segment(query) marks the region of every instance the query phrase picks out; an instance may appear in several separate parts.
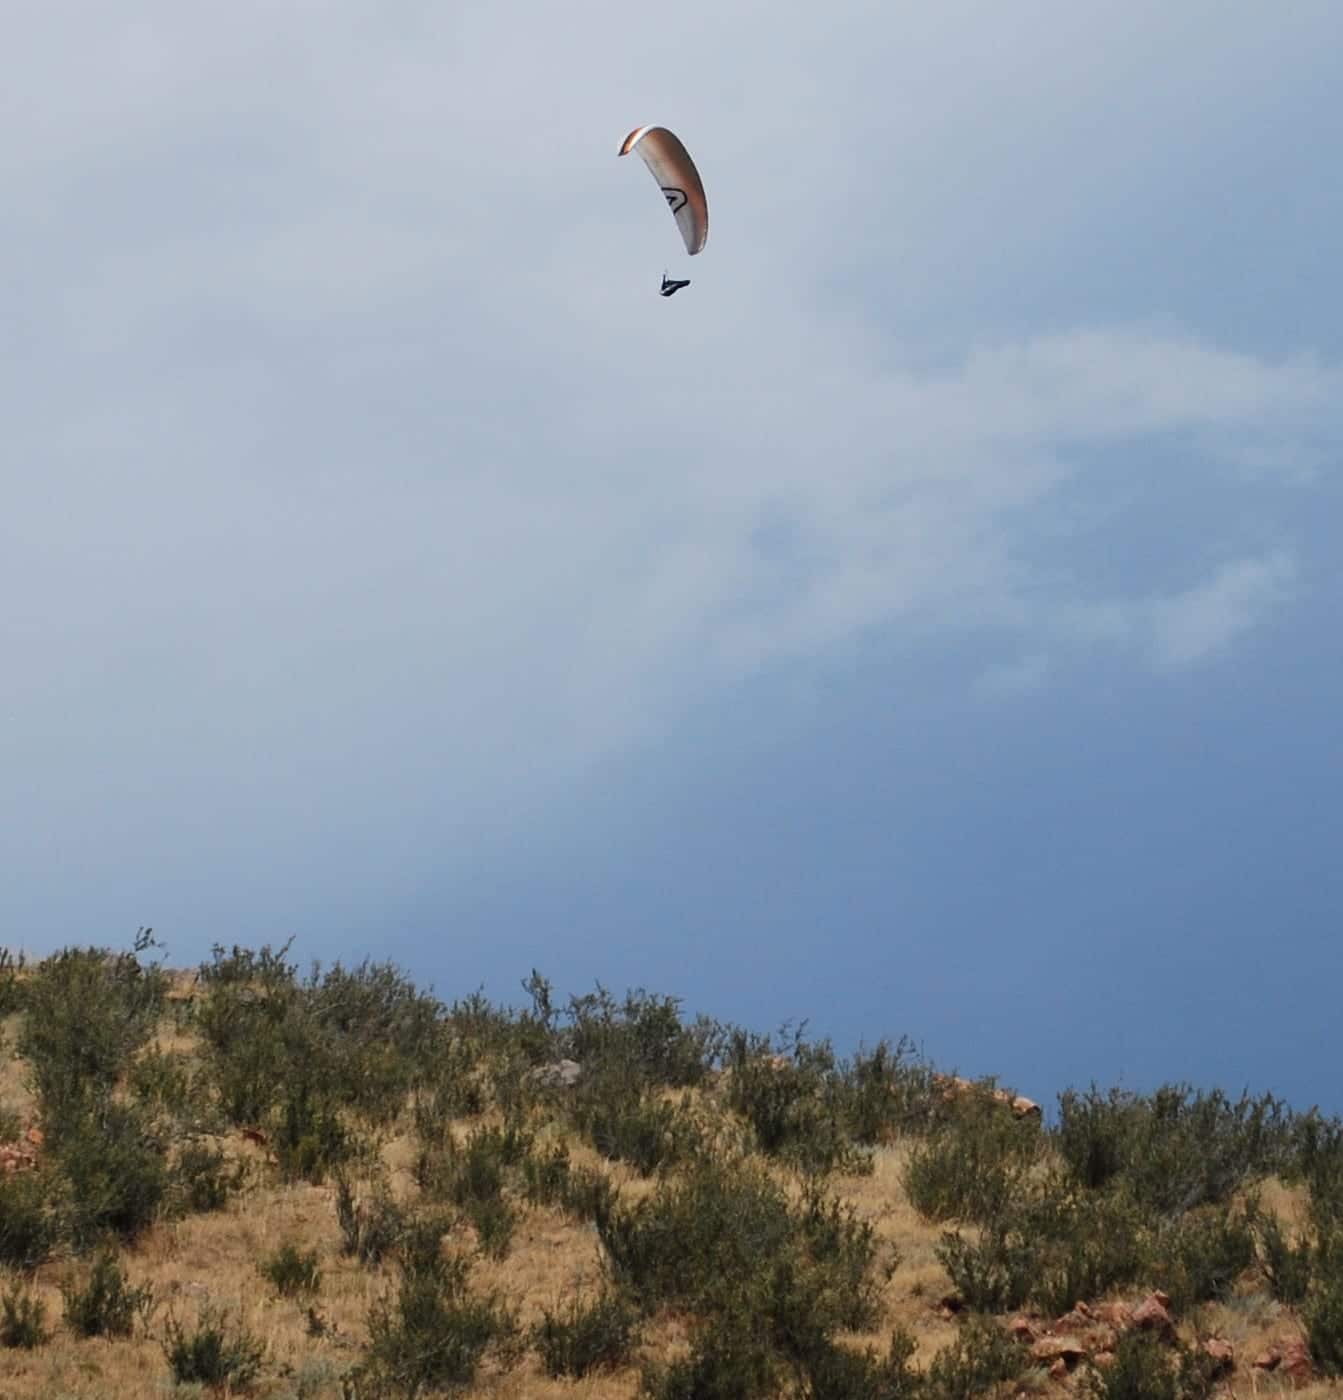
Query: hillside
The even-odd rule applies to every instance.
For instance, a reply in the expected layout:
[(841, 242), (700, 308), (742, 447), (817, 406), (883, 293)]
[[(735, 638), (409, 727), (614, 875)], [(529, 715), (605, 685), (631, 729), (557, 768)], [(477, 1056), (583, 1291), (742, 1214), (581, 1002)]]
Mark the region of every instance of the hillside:
[(199, 970), (166, 970), (147, 932), (130, 952), (72, 948), (29, 967), (0, 957), (0, 1397), (133, 1397), (218, 1390), (264, 1397), (483, 1396), (722, 1400), (779, 1395), (826, 1400), (951, 1400), (963, 1396), (1343, 1395), (1343, 1256), (1343, 1127), (1277, 1102), (1172, 1086), (1146, 1097), (1092, 1088), (1063, 1095), (1049, 1125), (1026, 1099), (940, 1072), (902, 1041), (843, 1058), (799, 1032), (771, 1036), (684, 1015), (675, 999), (639, 991), (618, 999), (601, 988), (558, 1004), (549, 983), (533, 972), (524, 1011), (470, 996), (444, 1004), (385, 963), (300, 971), (284, 950), (219, 950)]

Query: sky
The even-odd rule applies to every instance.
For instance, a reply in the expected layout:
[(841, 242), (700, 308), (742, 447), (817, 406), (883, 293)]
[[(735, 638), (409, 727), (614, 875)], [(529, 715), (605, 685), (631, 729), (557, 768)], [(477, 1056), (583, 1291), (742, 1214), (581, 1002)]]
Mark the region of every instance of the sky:
[[(799, 1021), (843, 1050), (907, 1035), (940, 1066), (995, 1076), (1048, 1105), (1068, 1085), (1244, 1087), (1339, 1113), (1337, 989), (1343, 985), (1343, 562), (1343, 224), (1342, 9), (1332, 0), (899, 2), (710, 0), (517, 9), (467, 0), (198, 5), (142, 0), (79, 14), (19, 0), (7, 12), (0, 132), (0, 942), (38, 956), (70, 943), (122, 946), (151, 924), (178, 966), (221, 944), (292, 944), (298, 962), (389, 958), (447, 1000), (478, 989), (510, 1002), (533, 966), (566, 995), (641, 987), (760, 1031)], [(692, 260), (643, 165), (615, 155), (627, 131), (670, 125), (694, 154), (709, 194), (710, 243)], [(693, 283), (671, 300), (656, 295), (664, 269)]]

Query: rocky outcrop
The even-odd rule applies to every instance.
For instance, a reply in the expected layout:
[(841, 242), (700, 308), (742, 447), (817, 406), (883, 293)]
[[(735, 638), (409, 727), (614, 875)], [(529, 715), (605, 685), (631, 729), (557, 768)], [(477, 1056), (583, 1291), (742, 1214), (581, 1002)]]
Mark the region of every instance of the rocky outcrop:
[(1039, 1118), (1043, 1115), (1040, 1105), (1024, 1096), (1011, 1094), (1008, 1090), (997, 1088), (988, 1089), (962, 1077), (938, 1073), (933, 1075), (933, 1085), (940, 1090), (943, 1102), (951, 1103), (984, 1093), (993, 1102), (1008, 1108), (1018, 1118)]

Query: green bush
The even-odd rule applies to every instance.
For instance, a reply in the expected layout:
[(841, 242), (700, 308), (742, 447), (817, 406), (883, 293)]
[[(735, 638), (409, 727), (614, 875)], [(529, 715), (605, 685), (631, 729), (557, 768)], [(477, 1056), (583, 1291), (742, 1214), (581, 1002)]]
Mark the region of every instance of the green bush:
[(187, 1056), (179, 1053), (165, 1053), (155, 1044), (136, 1057), (129, 1065), (126, 1077), (128, 1090), (146, 1109), (163, 1114), (190, 1128), (205, 1126), (201, 1103), (192, 1082)]
[(46, 1308), (44, 1302), (37, 1298), (24, 1286), (9, 1288), (0, 1299), (0, 1345), (7, 1348), (32, 1350), (46, 1342), (50, 1338), (44, 1327)]
[(568, 1215), (580, 1221), (596, 1223), (610, 1217), (616, 1205), (617, 1192), (610, 1178), (602, 1171), (593, 1167), (581, 1166), (569, 1172), (558, 1203)]
[(518, 1325), (495, 1296), (475, 1297), (468, 1290), (469, 1265), (463, 1258), (443, 1255), (439, 1242), (442, 1222), (435, 1220), (412, 1227), (403, 1241), (400, 1281), (395, 1296), (378, 1302), (370, 1312), (368, 1350), (355, 1380), (363, 1387), (355, 1393), (416, 1395), (470, 1385), (485, 1352), (492, 1348), (509, 1357)]
[(575, 1123), (607, 1160), (626, 1162), (645, 1178), (662, 1168), (690, 1159), (703, 1146), (687, 1106), (670, 1104), (651, 1093), (594, 1078), (588, 1080), (573, 1112)]
[(1015, 1118), (988, 1095), (972, 1095), (957, 1105), (954, 1115), (912, 1150), (903, 1173), (903, 1183), (909, 1200), (924, 1219), (932, 1221), (961, 1220), (983, 1223), (996, 1219), (1027, 1194), (1027, 1183), (1042, 1154), (1044, 1141), (1037, 1122)]
[(168, 1198), (171, 1182), (163, 1140), (138, 1105), (103, 1100), (89, 1104), (79, 1118), (67, 1120), (54, 1150), (56, 1166), (68, 1185), (68, 1207), (71, 1236), (77, 1248), (88, 1247), (109, 1232), (130, 1241), (154, 1223)]
[(546, 1152), (531, 1151), (521, 1162), (524, 1195), (530, 1205), (561, 1205), (566, 1199), (571, 1187), (571, 1165), (568, 1147), (564, 1142), (555, 1142)]
[(247, 1179), (248, 1167), (244, 1160), (231, 1161), (222, 1149), (198, 1142), (188, 1142), (180, 1150), (172, 1171), (172, 1190), (178, 1209), (190, 1213), (207, 1213), (224, 1209), (230, 1196), (241, 1190)]
[(208, 1070), (221, 1110), (229, 1122), (240, 1125), (261, 1123), (296, 1072), (306, 1076), (313, 1072), (315, 1048), (301, 1013), (301, 994), (294, 966), (286, 962), (287, 943), (277, 952), (265, 945), (258, 953), (235, 946), (230, 952), (216, 944), (210, 963), (202, 964), (199, 971), (200, 998), (196, 1012), (196, 1025), (204, 1043)]
[(856, 1147), (848, 1132), (845, 1085), (828, 1042), (808, 1043), (799, 1027), (785, 1056), (772, 1054), (770, 1039), (735, 1029), (729, 1036), (727, 1095), (729, 1106), (748, 1121), (761, 1152), (793, 1163), (810, 1173), (837, 1171), (859, 1173), (872, 1170), (869, 1156)]
[(577, 1379), (603, 1367), (620, 1365), (628, 1359), (633, 1343), (637, 1312), (620, 1294), (608, 1289), (591, 1300), (577, 1293), (571, 1296), (566, 1305), (543, 1309), (543, 1320), (532, 1329), (532, 1339), (547, 1374), (553, 1377), (567, 1376)]
[(130, 1287), (116, 1254), (111, 1248), (104, 1248), (97, 1253), (89, 1270), (82, 1276), (69, 1277), (60, 1283), (66, 1320), (76, 1335), (83, 1337), (123, 1337), (131, 1335), (137, 1316), (146, 1326), (154, 1308), (153, 1290), (150, 1286)]
[(914, 1338), (897, 1330), (892, 1336), (887, 1355), (883, 1360), (871, 1348), (858, 1352), (827, 1340), (798, 1368), (801, 1379), (801, 1393), (809, 1400), (919, 1400), (926, 1392), (923, 1375), (909, 1369), (909, 1361), (915, 1350)]
[(469, 1199), (462, 1209), (476, 1232), (480, 1251), (494, 1260), (501, 1260), (506, 1257), (510, 1248), (517, 1222), (517, 1214), (508, 1201), (501, 1196), (486, 1200)]
[(1141, 1277), (1147, 1264), (1149, 1231), (1143, 1216), (1120, 1191), (1111, 1195), (1077, 1192), (1051, 1176), (1033, 1184), (1025, 1196), (983, 1227), (976, 1239), (967, 1239), (958, 1232), (945, 1234), (935, 1253), (949, 1273), (956, 1289), (971, 1309), (994, 1313), (1021, 1307), (1030, 1302), (1051, 1315), (1067, 1310), (1078, 1299), (1094, 1298)]
[(585, 1075), (614, 1072), (617, 1078), (628, 1079), (647, 1087), (688, 1087), (700, 1084), (720, 1048), (723, 1034), (714, 1021), (701, 1017), (691, 1027), (682, 1024), (679, 998), (652, 995), (641, 989), (629, 992), (621, 1004), (598, 982), (595, 992), (570, 999), (566, 1017), (570, 1024), (562, 1036), (562, 1054), (583, 1064)]
[(338, 1177), (335, 1205), (338, 1223), (342, 1236), (342, 1252), (367, 1265), (377, 1265), (399, 1244), (405, 1228), (405, 1213), (382, 1185), (363, 1198), (356, 1197), (353, 1187), (346, 1178)]
[(1289, 1168), (1298, 1134), (1285, 1105), (1270, 1094), (1254, 1099), (1246, 1093), (1234, 1102), (1220, 1091), (1196, 1092), (1186, 1085), (1164, 1085), (1148, 1097), (1117, 1090), (1104, 1095), (1093, 1085), (1085, 1096), (1070, 1090), (1061, 1095), (1057, 1145), (1075, 1181), (1083, 1187), (1100, 1188), (1122, 1179), (1137, 1202), (1171, 1218), (1202, 1205), (1226, 1202), (1245, 1183)]
[(1323, 1374), (1332, 1377), (1343, 1376), (1343, 1271), (1335, 1267), (1322, 1277), (1303, 1307), (1303, 1318), (1312, 1359)]
[(1260, 1265), (1273, 1297), (1278, 1301), (1289, 1306), (1297, 1306), (1306, 1298), (1313, 1277), (1314, 1245), (1309, 1237), (1288, 1239), (1276, 1214), (1256, 1210), (1251, 1213), (1250, 1224), (1257, 1246)]
[(779, 1395), (782, 1370), (780, 1361), (766, 1341), (735, 1314), (717, 1314), (693, 1335), (690, 1355), (664, 1366), (654, 1364), (644, 1368), (640, 1392), (650, 1400), (762, 1400)]
[(1094, 1400), (1203, 1400), (1212, 1393), (1214, 1364), (1206, 1355), (1180, 1346), (1169, 1348), (1151, 1334), (1136, 1331), (1123, 1334), (1116, 1345), (1113, 1362), (1106, 1369), (1090, 1368), (1083, 1379), (1084, 1392)]
[(277, 1124), (271, 1142), (282, 1174), (288, 1179), (320, 1184), (331, 1174), (352, 1160), (359, 1153), (359, 1144), (343, 1123), (338, 1107), (325, 1089), (314, 1089), (309, 1076), (299, 1076), (281, 1090)]
[(28, 1061), (48, 1137), (54, 1141), (69, 1123), (86, 1117), (92, 1105), (111, 1094), (129, 1066), (132, 1056), (145, 1044), (162, 1014), (167, 982), (159, 967), (141, 965), (139, 955), (155, 945), (149, 930), (140, 931), (132, 951), (115, 954), (99, 948), (68, 948), (40, 962), (20, 988), (24, 1017), (17, 1048)]
[(990, 1319), (972, 1317), (962, 1325), (956, 1340), (937, 1354), (928, 1367), (926, 1386), (927, 1400), (979, 1400), (994, 1393), (997, 1387), (1020, 1376), (1026, 1365), (1026, 1354), (1016, 1342)]
[(317, 1250), (301, 1251), (292, 1243), (286, 1243), (275, 1250), (261, 1264), (260, 1271), (271, 1283), (282, 1297), (293, 1297), (300, 1293), (316, 1293), (320, 1287), (321, 1277)]
[(904, 1136), (919, 1135), (929, 1130), (938, 1119), (942, 1102), (933, 1080), (933, 1070), (916, 1052), (912, 1041), (903, 1037), (893, 1046), (883, 1039), (870, 1053), (861, 1050), (841, 1070), (843, 1115), (850, 1135), (859, 1143), (870, 1146)]
[(0, 1264), (27, 1272), (35, 1268), (49, 1256), (64, 1234), (63, 1222), (54, 1197), (58, 1185), (48, 1171), (23, 1171), (10, 1174), (0, 1173)]
[(1224, 1204), (1204, 1207), (1188, 1213), (1158, 1233), (1154, 1242), (1152, 1272), (1172, 1299), (1173, 1305), (1179, 1312), (1197, 1303), (1227, 1298), (1239, 1276), (1254, 1264), (1256, 1256), (1254, 1234), (1247, 1215)]
[(239, 1322), (231, 1324), (223, 1312), (206, 1306), (194, 1329), (188, 1330), (173, 1317), (167, 1318), (163, 1347), (174, 1381), (179, 1385), (195, 1383), (234, 1390), (247, 1390), (259, 1376), (265, 1357), (265, 1347)]
[(646, 1309), (671, 1304), (709, 1315), (731, 1313), (749, 1318), (757, 1333), (771, 1337), (797, 1311), (798, 1298), (803, 1296), (810, 1325), (825, 1331), (871, 1325), (878, 1288), (878, 1252), (873, 1231), (847, 1208), (827, 1201), (814, 1191), (796, 1208), (766, 1172), (745, 1164), (727, 1166), (709, 1160), (680, 1180), (664, 1180), (653, 1195), (627, 1209), (616, 1200), (595, 1222), (615, 1278)]

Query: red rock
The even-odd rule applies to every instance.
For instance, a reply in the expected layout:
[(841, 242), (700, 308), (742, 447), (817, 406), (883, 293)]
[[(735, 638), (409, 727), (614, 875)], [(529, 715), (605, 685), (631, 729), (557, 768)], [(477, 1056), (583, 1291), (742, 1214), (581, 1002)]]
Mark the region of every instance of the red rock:
[(1086, 1348), (1073, 1339), (1067, 1337), (1050, 1335), (1040, 1338), (1030, 1348), (1031, 1357), (1038, 1362), (1048, 1362), (1063, 1361), (1068, 1367), (1087, 1356)]
[(1141, 1330), (1155, 1332), (1164, 1338), (1174, 1337), (1174, 1323), (1168, 1311), (1169, 1299), (1164, 1293), (1154, 1292), (1133, 1311), (1132, 1318), (1133, 1325)]
[(1095, 1318), (1090, 1308), (1083, 1302), (1077, 1302), (1071, 1311), (1058, 1318), (1053, 1324), (1051, 1332), (1077, 1335), (1087, 1331), (1095, 1325)]
[(1282, 1360), (1282, 1352), (1276, 1347), (1272, 1347), (1256, 1356), (1251, 1363), (1252, 1368), (1270, 1371), (1276, 1369)]
[(1011, 1099), (1010, 1106), (1014, 1114), (1019, 1118), (1033, 1117), (1038, 1118), (1042, 1116), (1042, 1110), (1039, 1104), (1023, 1096), (1017, 1095)]
[(1210, 1337), (1203, 1342), (1202, 1349), (1214, 1364), (1213, 1377), (1220, 1377), (1234, 1370), (1235, 1365), (1233, 1345), (1226, 1340)]
[(1017, 1315), (1011, 1319), (1007, 1325), (1007, 1329), (1010, 1335), (1023, 1342), (1035, 1342), (1039, 1336), (1038, 1328), (1024, 1315)]
[(1314, 1370), (1308, 1346), (1299, 1338), (1285, 1344), (1282, 1349), (1280, 1371), (1291, 1376), (1296, 1383), (1305, 1383), (1313, 1378)]
[(1108, 1350), (1104, 1350), (1095, 1353), (1092, 1359), (1094, 1364), (1102, 1370), (1107, 1369), (1115, 1363), (1115, 1352)]
[(41, 1146), (44, 1141), (44, 1135), (41, 1129), (34, 1127), (30, 1127), (25, 1134), (25, 1138), (27, 1142), (34, 1146)]
[(1052, 1362), (1049, 1368), (1049, 1373), (1052, 1378), (1057, 1379), (1061, 1379), (1067, 1375), (1069, 1367), (1067, 1362), (1064, 1358), (1060, 1356)]

